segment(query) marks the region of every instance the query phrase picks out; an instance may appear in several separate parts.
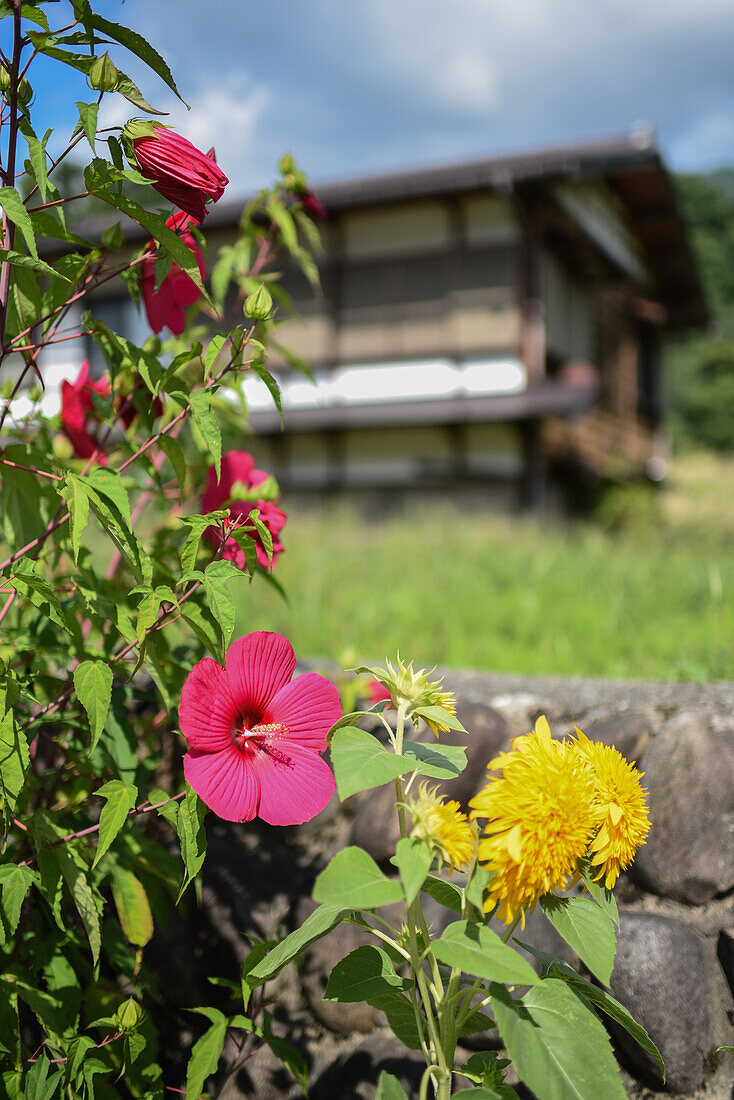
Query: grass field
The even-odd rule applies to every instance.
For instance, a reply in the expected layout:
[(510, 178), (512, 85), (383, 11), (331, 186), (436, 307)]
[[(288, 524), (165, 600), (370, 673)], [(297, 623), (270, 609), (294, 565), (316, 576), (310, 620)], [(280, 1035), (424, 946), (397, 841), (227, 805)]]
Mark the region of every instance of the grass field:
[(288, 592), (289, 606), (259, 578), (250, 588), (243, 584), (237, 630), (274, 629), (287, 633), (299, 654), (350, 664), (400, 653), (422, 664), (541, 674), (692, 679), (734, 678), (734, 464), (693, 457), (675, 467), (668, 487), (650, 507), (632, 497), (628, 517), (622, 504), (622, 531), (610, 532), (592, 523), (555, 525), (481, 514), (473, 509), (422, 506), (379, 521), (343, 505), (309, 511), (293, 509), (284, 533), (287, 549), (277, 565), (277, 577)]

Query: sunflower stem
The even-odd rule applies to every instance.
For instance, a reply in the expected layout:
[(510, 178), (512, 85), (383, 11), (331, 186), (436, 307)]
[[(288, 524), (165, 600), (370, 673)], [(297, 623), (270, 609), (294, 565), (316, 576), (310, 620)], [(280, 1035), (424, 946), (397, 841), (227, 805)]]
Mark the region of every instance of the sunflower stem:
[[(440, 1006), (443, 999), (443, 986), (435, 957), (430, 953), (431, 967), (436, 984), (433, 993), (435, 1003), (439, 1006), (437, 1021), (418, 944), (416, 922), (420, 925), (422, 934), (430, 946), (430, 939), (420, 904), (417, 900), (407, 906), (407, 924), (411, 967), (426, 1017), (431, 1043), (431, 1053), (436, 1065), (431, 1075), (434, 1079), (436, 1100), (449, 1100), (451, 1085), (451, 1073), (444, 1051)], [(408, 834), (404, 801), (405, 794), (402, 779), (398, 776), (395, 780), (396, 805), (401, 839), (406, 839)], [(402, 701), (398, 707), (395, 740), (395, 753), (402, 754), (406, 713), (406, 704)]]

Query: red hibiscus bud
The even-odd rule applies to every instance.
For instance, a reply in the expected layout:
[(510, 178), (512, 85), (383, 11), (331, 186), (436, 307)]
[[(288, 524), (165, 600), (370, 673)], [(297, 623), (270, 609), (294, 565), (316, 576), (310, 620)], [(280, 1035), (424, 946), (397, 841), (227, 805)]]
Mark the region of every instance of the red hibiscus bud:
[(199, 150), (185, 138), (159, 123), (133, 122), (125, 127), (124, 136), (132, 147), (135, 160), (142, 174), (152, 181), (155, 188), (159, 193), (200, 223), (206, 215), (206, 199), (217, 202), (229, 181), (213, 159)]

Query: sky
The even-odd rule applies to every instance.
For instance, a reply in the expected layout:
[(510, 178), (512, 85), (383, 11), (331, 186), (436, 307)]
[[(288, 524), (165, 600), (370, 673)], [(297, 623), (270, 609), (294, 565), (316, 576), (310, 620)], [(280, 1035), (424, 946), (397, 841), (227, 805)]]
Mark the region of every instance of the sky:
[[(190, 111), (125, 51), (111, 51), (116, 62), (135, 80), (151, 103), (171, 114), (164, 119), (204, 150), (213, 145), (230, 182), (228, 197), (244, 195), (272, 181), (280, 154), (289, 149), (315, 184), (362, 175), (476, 158), (628, 132), (640, 120), (652, 124), (667, 162), (676, 171), (704, 171), (734, 164), (734, 0), (478, 0), (181, 0), (93, 0), (93, 5), (108, 18), (136, 28), (167, 59)], [(29, 74), (36, 93), (36, 130), (55, 127), (52, 147), (57, 148), (75, 122), (74, 100), (93, 98), (75, 73), (57, 64), (44, 63)], [(115, 125), (140, 112), (116, 94), (104, 100), (100, 124)], [(65, 18), (66, 1), (46, 7), (52, 19)], [(0, 37), (5, 50), (10, 19), (0, 24)]]

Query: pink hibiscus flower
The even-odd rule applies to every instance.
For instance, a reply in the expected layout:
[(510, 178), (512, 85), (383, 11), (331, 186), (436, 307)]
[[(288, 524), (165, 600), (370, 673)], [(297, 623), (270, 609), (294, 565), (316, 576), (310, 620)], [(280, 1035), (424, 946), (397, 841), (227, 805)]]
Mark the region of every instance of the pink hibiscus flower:
[[(94, 406), (92, 394), (96, 393), (104, 398), (110, 395), (110, 384), (108, 379), (104, 378), (94, 381), (89, 381), (89, 363), (84, 359), (76, 380), (72, 383), (66, 380), (62, 381), (61, 394), (61, 428), (71, 443), (76, 457), (81, 458), (90, 458), (98, 448), (97, 438), (90, 429), (99, 418)], [(105, 460), (102, 454), (98, 460), (103, 464)]]
[[(166, 325), (174, 335), (181, 335), (186, 324), (185, 308), (192, 305), (200, 299), (201, 293), (189, 276), (176, 263), (172, 264), (168, 273), (156, 291), (155, 286), (156, 241), (151, 240), (146, 249), (147, 254), (143, 261), (140, 286), (146, 315), (151, 328), (157, 335)], [(197, 224), (194, 218), (185, 213), (181, 212), (168, 217), (166, 226), (177, 232), (184, 244), (195, 253), (202, 280), (205, 276), (204, 257), (192, 234), (187, 231), (189, 226)]]
[(342, 714), (338, 690), (324, 677), (310, 672), (290, 682), (296, 666), (294, 651), (286, 638), (273, 632), (254, 632), (235, 641), (228, 649), (225, 669), (210, 657), (195, 664), (183, 688), (178, 721), (190, 747), (183, 761), (185, 779), (214, 814), (228, 821), (248, 821), (257, 816), (272, 825), (302, 824), (324, 809), (335, 789), (334, 776), (321, 755), (326, 750), (326, 733)]
[[(285, 548), (279, 536), (287, 520), (287, 514), (272, 500), (267, 500), (257, 492), (270, 478), (267, 473), (254, 467), (254, 458), (246, 451), (229, 451), (222, 457), (220, 481), (216, 481), (216, 472), (213, 466), (208, 469), (207, 482), (201, 501), (202, 514), (228, 507), (231, 513), (230, 522), (242, 528), (247, 527), (247, 518), (254, 509), (259, 510), (259, 519), (268, 530), (272, 538), (272, 565)], [(225, 540), (222, 556), (242, 569), (246, 567), (246, 555), (234, 537), (229, 536)], [(270, 568), (271, 564), (259, 533), (251, 526), (249, 531), (255, 543), (258, 563), (265, 568)], [(205, 533), (204, 537), (217, 549), (221, 544), (222, 536), (219, 528), (212, 526)]]

